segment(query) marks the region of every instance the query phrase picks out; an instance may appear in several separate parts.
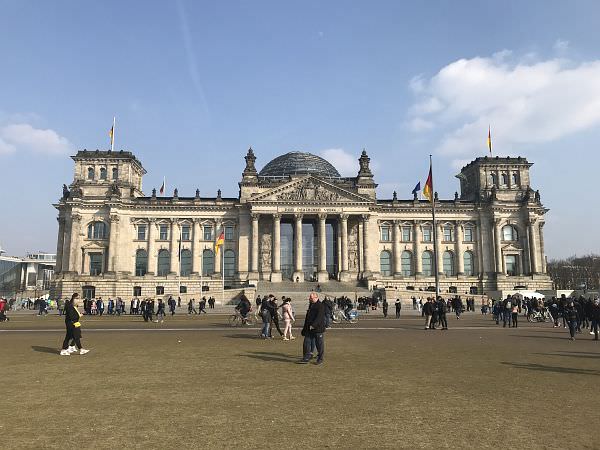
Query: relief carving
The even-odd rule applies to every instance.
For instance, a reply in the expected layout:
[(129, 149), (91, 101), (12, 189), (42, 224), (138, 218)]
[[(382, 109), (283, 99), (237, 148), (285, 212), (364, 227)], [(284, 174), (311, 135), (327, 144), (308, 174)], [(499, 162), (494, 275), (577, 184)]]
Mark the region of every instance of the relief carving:
[(271, 271), (272, 251), (272, 241), (271, 237), (272, 233), (272, 221), (269, 221), (261, 225), (261, 230), (262, 234), (260, 237), (260, 272), (267, 272)]
[(291, 191), (284, 192), (276, 196), (277, 200), (286, 201), (324, 201), (328, 202), (332, 201), (336, 201), (340, 199), (340, 195), (336, 192), (332, 192), (322, 187), (311, 182), (309, 182)]
[(352, 225), (348, 224), (348, 269), (351, 271), (358, 271), (359, 252), (358, 243), (358, 223), (353, 223)]

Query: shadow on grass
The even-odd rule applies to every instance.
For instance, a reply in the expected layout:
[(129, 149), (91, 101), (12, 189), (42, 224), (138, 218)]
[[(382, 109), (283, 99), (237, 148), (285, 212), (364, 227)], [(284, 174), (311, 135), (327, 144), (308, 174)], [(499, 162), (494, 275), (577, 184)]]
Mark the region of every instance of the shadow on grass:
[(586, 352), (582, 352), (560, 351), (555, 352), (547, 353), (534, 353), (538, 355), (549, 356), (563, 356), (576, 358), (595, 359), (600, 358), (600, 353)]
[(223, 337), (227, 338), (238, 339), (247, 339), (258, 340), (259, 336), (252, 332), (252, 333), (241, 334), (243, 333), (224, 335)]
[(40, 346), (31, 346), (32, 350), (37, 352), (53, 354), (57, 354), (60, 352), (55, 348)]
[(510, 335), (510, 336), (522, 338), (543, 339), (557, 339), (568, 340), (569, 338), (569, 334), (565, 334), (567, 335), (555, 336), (546, 336), (526, 335)]
[(510, 366), (517, 368), (535, 371), (542, 371), (560, 373), (572, 374), (593, 375), (600, 376), (600, 370), (592, 369), (571, 368), (567, 367), (553, 366), (544, 365), (540, 364), (526, 363), (518, 363), (502, 362), (502, 364)]
[(290, 363), (297, 362), (300, 358), (297, 356), (293, 356), (281, 353), (265, 352), (250, 352), (250, 353), (238, 355), (259, 360), (273, 362), (273, 361), (277, 362)]

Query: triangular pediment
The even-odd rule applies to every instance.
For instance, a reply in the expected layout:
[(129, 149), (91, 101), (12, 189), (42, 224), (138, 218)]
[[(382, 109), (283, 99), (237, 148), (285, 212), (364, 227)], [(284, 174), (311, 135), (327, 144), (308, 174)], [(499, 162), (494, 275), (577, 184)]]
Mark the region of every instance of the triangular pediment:
[(522, 248), (512, 243), (511, 243), (502, 247), (503, 252), (521, 252), (522, 250)]
[(374, 203), (369, 197), (363, 196), (349, 191), (333, 184), (312, 176), (309, 176), (293, 180), (277, 187), (256, 195), (250, 198), (250, 202), (256, 202), (260, 201), (284, 203), (311, 203), (315, 204), (330, 203)]

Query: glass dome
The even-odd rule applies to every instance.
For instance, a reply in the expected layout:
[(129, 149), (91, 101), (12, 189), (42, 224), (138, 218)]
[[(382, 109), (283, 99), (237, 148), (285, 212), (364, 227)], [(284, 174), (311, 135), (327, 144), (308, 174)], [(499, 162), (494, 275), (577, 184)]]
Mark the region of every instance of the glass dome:
[(265, 165), (260, 172), (258, 176), (267, 176), (280, 177), (299, 174), (308, 174), (330, 178), (340, 178), (340, 175), (333, 165), (321, 157), (310, 153), (294, 151), (277, 157)]

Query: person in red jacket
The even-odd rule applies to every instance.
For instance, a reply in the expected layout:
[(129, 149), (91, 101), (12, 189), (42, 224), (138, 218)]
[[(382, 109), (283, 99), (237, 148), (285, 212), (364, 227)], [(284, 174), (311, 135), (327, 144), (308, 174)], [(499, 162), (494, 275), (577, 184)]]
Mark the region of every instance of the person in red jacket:
[(75, 301), (79, 295), (78, 293), (74, 293), (69, 301), (67, 301), (65, 307), (65, 315), (66, 335), (64, 339), (60, 355), (64, 356), (68, 356), (72, 353), (68, 350), (70, 341), (73, 340), (79, 350), (79, 354), (83, 355), (89, 352), (89, 350), (83, 348), (81, 342), (81, 325), (79, 321), (81, 316), (75, 305)]
[(5, 299), (4, 298), (0, 298), (0, 321), (7, 321), (9, 320), (5, 313), (7, 303)]

